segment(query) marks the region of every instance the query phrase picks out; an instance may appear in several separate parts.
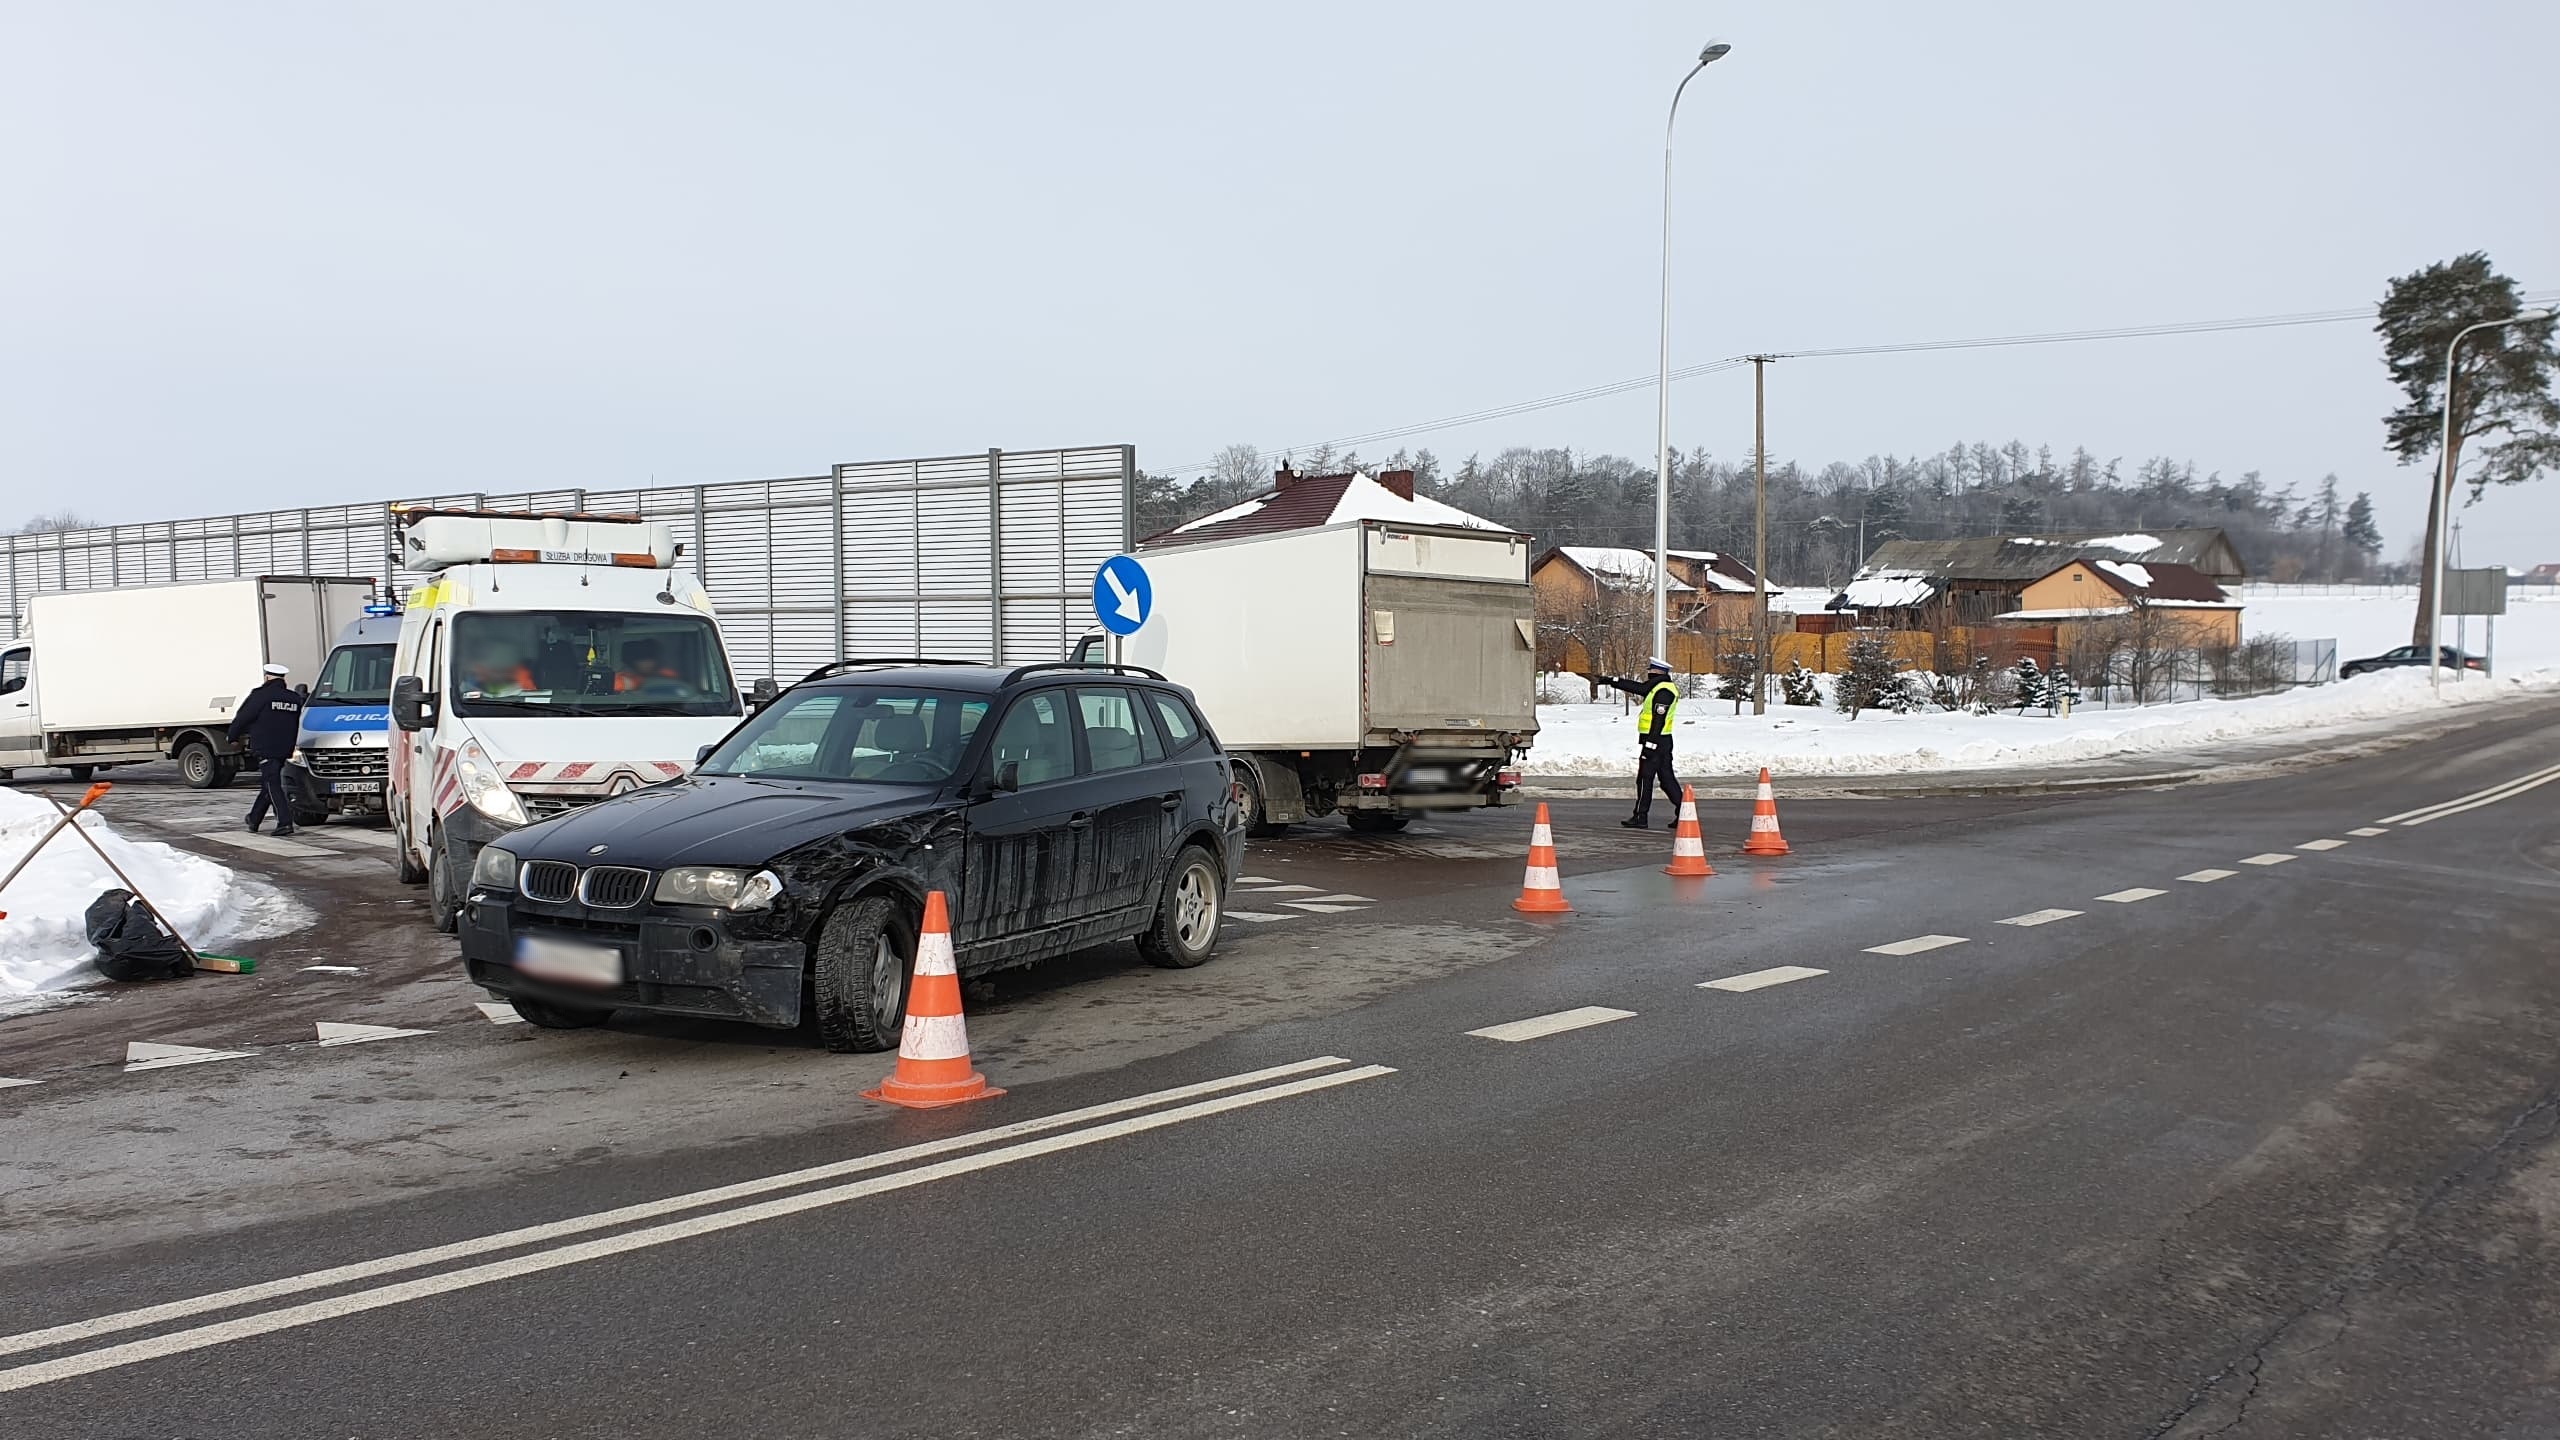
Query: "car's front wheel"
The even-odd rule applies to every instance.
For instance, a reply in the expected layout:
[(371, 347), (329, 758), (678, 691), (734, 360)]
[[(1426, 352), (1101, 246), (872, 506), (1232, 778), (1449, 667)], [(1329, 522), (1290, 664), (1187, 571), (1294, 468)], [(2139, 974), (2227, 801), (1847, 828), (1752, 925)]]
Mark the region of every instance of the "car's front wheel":
[(1223, 873), (1207, 851), (1193, 845), (1182, 850), (1167, 881), (1154, 923), (1136, 939), (1141, 955), (1153, 965), (1168, 968), (1191, 968), (1206, 961), (1216, 946), (1223, 920)]
[(881, 1051), (895, 1047), (900, 1037), (915, 951), (915, 932), (894, 900), (876, 896), (838, 906), (828, 917), (813, 948), (811, 972), (816, 1024), (825, 1048), (840, 1053)]
[(468, 876), (464, 866), (468, 863), (449, 846), (441, 827), (431, 833), (428, 873), (430, 918), (435, 931), (451, 935), (457, 931)]

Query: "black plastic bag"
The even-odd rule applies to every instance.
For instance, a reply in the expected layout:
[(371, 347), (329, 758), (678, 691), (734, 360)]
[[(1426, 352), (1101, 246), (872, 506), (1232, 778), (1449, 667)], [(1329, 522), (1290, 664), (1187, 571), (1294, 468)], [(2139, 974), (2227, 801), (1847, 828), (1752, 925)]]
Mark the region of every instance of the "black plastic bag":
[(161, 925), (134, 893), (117, 887), (104, 892), (85, 912), (86, 933), (97, 954), (93, 963), (107, 978), (119, 981), (141, 981), (186, 978), (194, 973), (194, 956)]

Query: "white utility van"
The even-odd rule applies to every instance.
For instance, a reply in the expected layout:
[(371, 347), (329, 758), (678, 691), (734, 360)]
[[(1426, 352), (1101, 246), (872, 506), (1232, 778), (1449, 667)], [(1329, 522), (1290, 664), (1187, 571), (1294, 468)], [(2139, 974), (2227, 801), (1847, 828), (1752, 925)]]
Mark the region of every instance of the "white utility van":
[(690, 772), (701, 750), (735, 727), (746, 709), (725, 656), (710, 597), (695, 578), (673, 568), (677, 552), (667, 525), (628, 517), (396, 509), (403, 568), (434, 574), (407, 594), (393, 662), (390, 809), (403, 881), (428, 884), (437, 929), (451, 931), (479, 848), (511, 830)]

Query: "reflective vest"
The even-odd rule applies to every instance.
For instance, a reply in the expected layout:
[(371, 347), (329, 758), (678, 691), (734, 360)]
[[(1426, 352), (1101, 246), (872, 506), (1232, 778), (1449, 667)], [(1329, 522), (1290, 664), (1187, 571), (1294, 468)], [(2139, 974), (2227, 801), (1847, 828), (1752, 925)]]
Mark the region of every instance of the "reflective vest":
[(1675, 682), (1666, 680), (1655, 685), (1644, 695), (1638, 714), (1639, 735), (1654, 734), (1655, 704), (1667, 697), (1667, 704), (1661, 714), (1662, 729), (1665, 734), (1675, 722), (1679, 698), (1679, 687)]

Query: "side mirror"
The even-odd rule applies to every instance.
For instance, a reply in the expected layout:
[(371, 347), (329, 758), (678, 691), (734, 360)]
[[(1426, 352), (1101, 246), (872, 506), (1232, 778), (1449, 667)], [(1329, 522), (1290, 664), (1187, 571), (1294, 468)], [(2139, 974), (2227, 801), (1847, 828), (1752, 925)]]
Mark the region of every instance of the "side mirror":
[(424, 730), (435, 723), (435, 702), (424, 694), (423, 682), (416, 676), (403, 676), (395, 680), (391, 697), (391, 709), (394, 727), (406, 731)]
[(768, 676), (758, 679), (751, 688), (748, 699), (750, 711), (759, 711), (768, 706), (779, 697), (780, 691), (774, 679)]
[(695, 763), (697, 767), (709, 759), (718, 747), (718, 741), (699, 746), (695, 755)]
[(998, 762), (994, 776), (994, 789), (1000, 793), (1014, 793), (1020, 789), (1020, 762), (1011, 760)]

